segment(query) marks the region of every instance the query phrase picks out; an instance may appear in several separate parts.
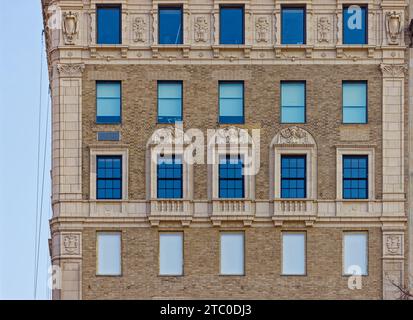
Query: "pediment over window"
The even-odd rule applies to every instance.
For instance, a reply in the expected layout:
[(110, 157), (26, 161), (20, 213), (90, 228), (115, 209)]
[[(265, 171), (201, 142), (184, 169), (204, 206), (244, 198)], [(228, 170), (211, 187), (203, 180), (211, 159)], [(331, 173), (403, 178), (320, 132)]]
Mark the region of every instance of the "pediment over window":
[(189, 138), (181, 128), (173, 126), (166, 126), (168, 127), (161, 128), (156, 130), (149, 139), (148, 141), (148, 145), (168, 144), (172, 145), (176, 144), (180, 144), (189, 143), (191, 139)]
[(239, 128), (232, 126), (216, 130), (215, 134), (209, 139), (209, 144), (225, 145), (226, 144), (252, 144), (253, 142), (249, 135), (248, 130)]
[(301, 128), (296, 126), (292, 126), (284, 129), (279, 132), (274, 138), (271, 145), (283, 145), (287, 144), (308, 145), (317, 145), (312, 135), (307, 131)]

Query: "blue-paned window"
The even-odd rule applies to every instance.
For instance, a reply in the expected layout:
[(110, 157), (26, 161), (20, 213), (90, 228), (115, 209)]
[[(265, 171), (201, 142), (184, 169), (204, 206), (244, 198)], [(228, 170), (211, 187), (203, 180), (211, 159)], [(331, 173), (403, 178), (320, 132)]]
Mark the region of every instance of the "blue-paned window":
[(281, 82), (281, 123), (305, 123), (306, 113), (306, 86), (305, 82)]
[(182, 7), (159, 7), (159, 44), (183, 44), (183, 26), (182, 11)]
[(97, 6), (97, 44), (121, 44), (121, 6)]
[(158, 81), (158, 123), (173, 123), (177, 121), (182, 121), (182, 82), (179, 81), (175, 82), (170, 82)]
[(368, 156), (360, 155), (343, 155), (343, 199), (368, 199)]
[(306, 16), (306, 12), (305, 7), (282, 7), (281, 25), (281, 44), (287, 44), (298, 45), (306, 43), (306, 24), (305, 20)]
[(157, 198), (182, 198), (183, 190), (183, 166), (181, 157), (174, 156), (161, 156), (158, 158), (157, 169)]
[(122, 199), (122, 156), (97, 156), (97, 199)]
[(367, 81), (343, 81), (343, 123), (367, 123)]
[(99, 81), (96, 83), (97, 109), (97, 113), (96, 122), (102, 124), (115, 124), (121, 122), (121, 82), (117, 81)]
[(220, 11), (220, 44), (234, 44), (238, 45), (240, 44), (244, 44), (244, 6), (221, 6)]
[(345, 6), (343, 9), (343, 44), (367, 44), (367, 11), (366, 7), (354, 5), (352, 6)]
[(306, 155), (282, 155), (281, 158), (281, 198), (306, 198)]
[(244, 123), (244, 86), (243, 82), (219, 82), (219, 122), (224, 123), (235, 124)]
[(244, 198), (244, 185), (243, 164), (242, 160), (240, 156), (236, 157), (227, 155), (227, 156), (220, 158), (219, 167), (219, 198)]

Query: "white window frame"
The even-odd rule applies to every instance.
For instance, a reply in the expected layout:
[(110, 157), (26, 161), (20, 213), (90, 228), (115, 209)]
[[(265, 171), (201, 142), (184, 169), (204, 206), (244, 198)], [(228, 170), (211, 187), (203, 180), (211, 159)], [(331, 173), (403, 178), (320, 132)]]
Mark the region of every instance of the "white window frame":
[(344, 231), (342, 237), (342, 275), (345, 276), (352, 276), (352, 274), (348, 273), (345, 269), (345, 240), (345, 236), (348, 235), (358, 235), (362, 234), (366, 236), (366, 246), (365, 250), (366, 260), (366, 273), (362, 273), (361, 276), (368, 276), (369, 274), (369, 233), (370, 232), (361, 230), (362, 231)]
[(107, 201), (114, 202), (128, 199), (128, 148), (123, 148), (115, 147), (113, 148), (104, 147), (100, 148), (90, 148), (90, 185), (89, 196), (90, 200), (96, 200), (97, 166), (97, 156), (122, 156), (122, 198), (118, 199), (98, 200), (99, 201)]
[[(337, 148), (336, 155), (336, 161), (337, 165), (336, 172), (336, 194), (337, 200), (348, 201), (363, 201), (374, 200), (375, 196), (375, 152), (374, 148)], [(368, 199), (343, 199), (343, 155), (363, 155), (368, 156)]]

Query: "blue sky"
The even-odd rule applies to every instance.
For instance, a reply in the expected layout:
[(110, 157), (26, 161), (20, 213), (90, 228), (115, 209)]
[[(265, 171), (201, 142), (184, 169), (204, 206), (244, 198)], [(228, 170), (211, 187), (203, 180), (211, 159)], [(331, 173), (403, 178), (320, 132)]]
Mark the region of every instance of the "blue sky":
[[(0, 299), (33, 299), (34, 285), (34, 250), (36, 223), (36, 189), (39, 105), (42, 19), (39, 0), (15, 0), (11, 1), (2, 1), (2, 10), (0, 10), (0, 104), (1, 111), (0, 122)], [(50, 196), (50, 134), (47, 143), (46, 165), (41, 244), (40, 249), (38, 288), (37, 299), (48, 299), (47, 281), (48, 255), (47, 240), (49, 236), (48, 220), (51, 214)], [(48, 76), (46, 63), (44, 60), (42, 92), (43, 98), (41, 118), (42, 122), (41, 151), (44, 147), (47, 101)]]

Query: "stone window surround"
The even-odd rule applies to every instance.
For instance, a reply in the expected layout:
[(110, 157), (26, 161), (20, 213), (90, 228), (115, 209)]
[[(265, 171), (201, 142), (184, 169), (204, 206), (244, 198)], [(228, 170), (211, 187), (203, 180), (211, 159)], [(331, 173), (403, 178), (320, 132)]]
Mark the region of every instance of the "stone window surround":
[[(233, 156), (240, 156), (241, 158), (250, 157), (250, 146), (245, 145), (241, 145), (233, 150), (225, 145), (219, 145), (211, 151), (213, 152), (212, 156), (214, 161), (212, 165), (212, 200), (231, 200), (229, 199), (223, 199), (219, 197), (219, 161), (220, 157), (228, 155)], [(255, 175), (244, 175), (244, 197), (236, 200), (254, 200), (255, 196)]]
[(157, 200), (157, 159), (160, 154), (161, 153), (167, 156), (173, 155), (182, 157), (183, 170), (182, 175), (182, 187), (183, 189), (182, 198), (176, 198), (170, 199), (175, 201), (184, 200), (191, 200), (193, 197), (193, 166), (187, 162), (183, 159), (185, 148), (176, 147), (172, 146), (163, 146), (162, 149), (155, 153), (155, 149), (151, 149), (150, 154), (151, 155), (148, 160), (150, 164), (149, 167), (149, 171), (150, 179), (146, 180), (150, 182), (150, 198), (153, 200)]
[(365, 274), (361, 274), (361, 276), (368, 276), (369, 274), (369, 232), (365, 230), (350, 230), (346, 231), (343, 231), (342, 238), (342, 276), (346, 277), (353, 276), (350, 274), (345, 272), (345, 235), (352, 234), (365, 234), (367, 238), (366, 245), (366, 266), (366, 272)]
[(306, 155), (306, 192), (308, 200), (317, 198), (317, 157), (316, 150), (315, 146), (280, 146), (274, 145), (274, 173), (273, 178), (271, 182), (274, 189), (274, 199), (281, 199), (281, 155)]
[(96, 200), (96, 189), (97, 171), (97, 167), (96, 160), (97, 156), (122, 156), (122, 198), (117, 200), (116, 199), (104, 200), (98, 200), (101, 201), (109, 201), (113, 202), (120, 201), (128, 199), (128, 149), (123, 147), (107, 148), (102, 147), (98, 148), (91, 148), (90, 151), (90, 200)]
[[(374, 180), (375, 165), (374, 161), (375, 155), (374, 148), (357, 148), (345, 147), (343, 148), (337, 148), (336, 153), (336, 183), (337, 187), (336, 190), (336, 194), (337, 200), (346, 201), (363, 201), (374, 200), (375, 196), (375, 178)], [(343, 199), (342, 191), (343, 177), (343, 155), (368, 155), (368, 199)]]

